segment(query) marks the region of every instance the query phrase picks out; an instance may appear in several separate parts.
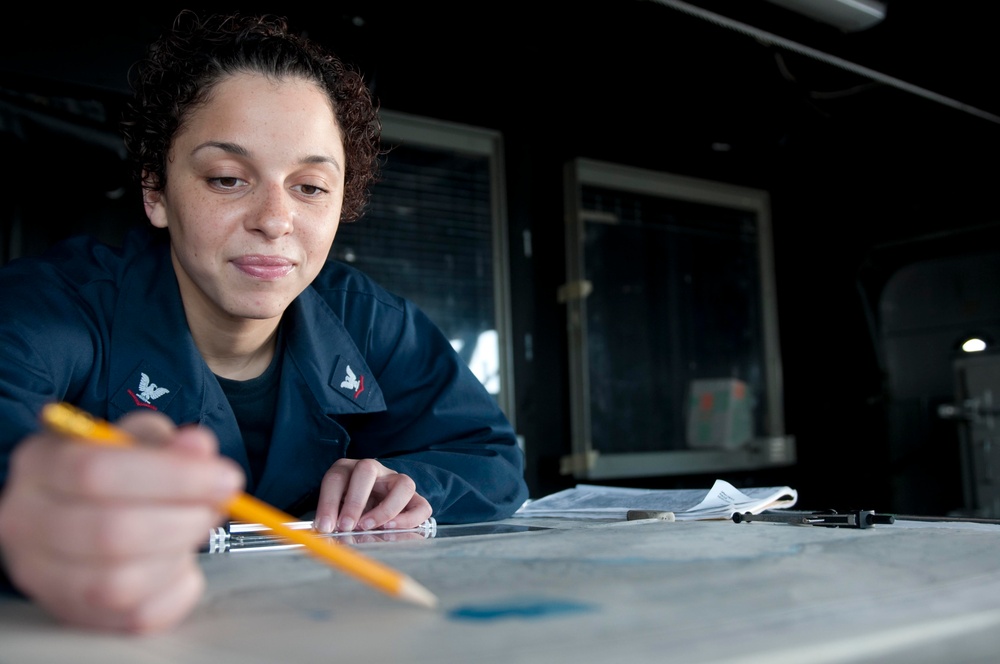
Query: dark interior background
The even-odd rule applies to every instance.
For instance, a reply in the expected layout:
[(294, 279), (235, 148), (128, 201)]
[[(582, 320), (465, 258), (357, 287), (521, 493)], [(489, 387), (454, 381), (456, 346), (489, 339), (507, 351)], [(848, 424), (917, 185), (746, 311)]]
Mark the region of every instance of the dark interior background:
[[(924, 279), (920, 290), (892, 289), (894, 311), (910, 312), (915, 324), (900, 333), (918, 336), (928, 329), (945, 339), (977, 326), (1000, 337), (995, 270), (1000, 224), (996, 195), (1000, 138), (1000, 98), (997, 87), (998, 42), (989, 2), (888, 0), (886, 20), (861, 32), (845, 32), (761, 0), (676, 2), (605, 0), (559, 6), (544, 3), (352, 2), (238, 7), (276, 12), (362, 70), (384, 108), (502, 131), (507, 175), (517, 419), (526, 444), (529, 482), (534, 498), (576, 482), (558, 472), (559, 457), (570, 452), (565, 313), (555, 294), (565, 275), (562, 197), (563, 163), (583, 157), (763, 189), (771, 193), (787, 431), (797, 439), (797, 465), (759, 473), (717, 474), (739, 484), (787, 484), (798, 488), (804, 509), (860, 508), (940, 515), (963, 507), (955, 423), (936, 417), (936, 406), (952, 398), (951, 351), (940, 339), (910, 354), (895, 349), (879, 312), (886, 287), (901, 270), (941, 261), (956, 262), (950, 278)], [(9, 10), (0, 51), (0, 219), (5, 253), (14, 245), (31, 254), (81, 228), (116, 238), (123, 223), (143, 223), (142, 213), (123, 169), (116, 125), (129, 66), (183, 5), (164, 3), (128, 9)], [(712, 18), (718, 15), (808, 48), (803, 53)], [(715, 477), (642, 478), (640, 486), (703, 485)], [(913, 369), (901, 386), (890, 373), (892, 362)], [(532, 257), (519, 252), (526, 230), (532, 235)], [(533, 337), (533, 355), (526, 360), (523, 338)]]

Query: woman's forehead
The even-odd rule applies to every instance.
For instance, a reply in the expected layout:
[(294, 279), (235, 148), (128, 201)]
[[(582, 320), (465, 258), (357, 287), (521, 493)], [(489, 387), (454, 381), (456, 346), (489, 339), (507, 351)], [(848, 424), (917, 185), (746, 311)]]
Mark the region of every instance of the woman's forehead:
[(269, 136), (281, 136), (286, 139), (308, 135), (310, 140), (322, 142), (330, 138), (342, 144), (342, 134), (333, 108), (325, 91), (315, 83), (302, 77), (277, 77), (258, 74), (241, 73), (227, 76), (212, 87), (212, 93), (200, 104), (190, 110), (174, 137), (175, 143), (184, 133), (195, 132), (204, 140), (230, 140), (223, 136), (205, 136), (213, 133), (232, 134), (244, 137), (244, 141), (251, 143)]

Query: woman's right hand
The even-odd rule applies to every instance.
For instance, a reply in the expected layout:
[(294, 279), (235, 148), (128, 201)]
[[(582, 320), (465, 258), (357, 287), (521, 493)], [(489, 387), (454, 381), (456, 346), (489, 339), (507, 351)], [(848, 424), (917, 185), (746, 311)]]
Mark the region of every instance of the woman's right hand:
[(130, 448), (83, 444), (47, 431), (25, 438), (11, 454), (9, 474), (0, 502), (0, 552), (3, 564), (14, 586), (61, 621), (76, 626), (128, 632), (148, 632), (169, 629), (188, 615), (203, 594), (204, 580), (196, 553), (223, 516), (219, 508), (244, 487), (244, 473), (235, 462), (219, 455), (217, 441), (211, 430), (196, 426), (176, 427), (164, 414), (139, 411), (123, 418), (117, 423), (139, 442)]

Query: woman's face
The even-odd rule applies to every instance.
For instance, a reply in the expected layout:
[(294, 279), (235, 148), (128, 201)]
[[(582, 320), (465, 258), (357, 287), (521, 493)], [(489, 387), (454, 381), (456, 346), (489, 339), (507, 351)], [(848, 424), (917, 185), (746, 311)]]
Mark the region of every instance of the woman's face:
[(339, 225), (344, 189), (345, 154), (341, 132), (327, 95), (315, 84), (303, 78), (274, 79), (255, 74), (237, 74), (218, 82), (206, 103), (192, 110), (173, 139), (166, 166), (166, 188), (160, 192), (146, 192), (146, 212), (152, 224), (169, 231), (172, 258), (189, 324), (277, 318), (314, 279), (326, 261)]

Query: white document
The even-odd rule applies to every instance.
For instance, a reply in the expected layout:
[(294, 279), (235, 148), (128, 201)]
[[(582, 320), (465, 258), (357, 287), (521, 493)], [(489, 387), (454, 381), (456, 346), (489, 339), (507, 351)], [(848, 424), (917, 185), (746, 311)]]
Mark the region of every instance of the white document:
[(764, 510), (790, 508), (797, 502), (797, 491), (787, 486), (738, 489), (724, 480), (716, 480), (711, 489), (670, 489), (666, 490), (613, 487), (581, 484), (526, 503), (514, 513), (514, 517), (555, 517), (589, 519), (626, 519), (629, 510), (646, 510), (672, 512), (676, 520), (727, 519), (737, 512), (758, 514)]

